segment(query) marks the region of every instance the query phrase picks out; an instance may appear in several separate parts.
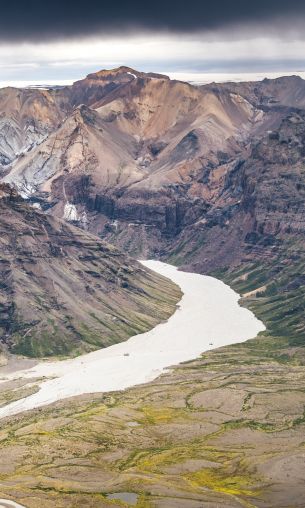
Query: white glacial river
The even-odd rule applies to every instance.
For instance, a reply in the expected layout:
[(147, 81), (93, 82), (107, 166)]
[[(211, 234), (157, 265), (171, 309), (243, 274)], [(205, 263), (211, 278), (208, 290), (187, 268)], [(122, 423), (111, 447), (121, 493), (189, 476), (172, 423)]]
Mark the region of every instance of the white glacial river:
[(227, 345), (242, 342), (254, 337), (266, 327), (248, 310), (238, 305), (239, 295), (222, 282), (212, 277), (178, 271), (175, 267), (158, 261), (143, 261), (143, 265), (167, 277), (180, 286), (183, 296), (176, 311), (167, 322), (160, 324), (149, 332), (131, 337), (128, 341), (72, 359), (61, 361), (44, 361), (29, 369), (0, 376), (0, 383), (13, 379), (24, 378), (47, 377), (54, 379), (40, 381), (40, 390), (34, 394), (0, 408), (0, 418), (49, 404), (62, 399), (87, 393), (106, 392), (124, 389), (153, 380), (167, 368), (176, 364), (196, 358), (205, 351)]
[(25, 508), (25, 507), (13, 501), (8, 500), (4, 499), (0, 499), (0, 508)]

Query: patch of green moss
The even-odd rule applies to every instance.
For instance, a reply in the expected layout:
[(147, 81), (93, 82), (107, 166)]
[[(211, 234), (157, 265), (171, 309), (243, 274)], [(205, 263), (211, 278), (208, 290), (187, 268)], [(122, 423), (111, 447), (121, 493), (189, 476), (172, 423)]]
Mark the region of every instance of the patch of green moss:
[(253, 487), (256, 485), (250, 475), (242, 474), (244, 475), (238, 475), (214, 468), (206, 468), (194, 473), (189, 473), (184, 476), (190, 483), (193, 486), (201, 488), (206, 488), (218, 492), (235, 496), (253, 496)]

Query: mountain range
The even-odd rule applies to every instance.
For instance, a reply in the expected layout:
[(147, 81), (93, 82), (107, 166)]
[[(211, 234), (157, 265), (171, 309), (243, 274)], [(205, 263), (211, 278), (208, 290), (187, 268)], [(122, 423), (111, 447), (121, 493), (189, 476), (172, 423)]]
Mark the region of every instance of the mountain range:
[[(297, 75), (254, 83), (236, 83), (214, 84), (197, 87), (158, 74), (138, 72), (126, 66), (108, 71), (100, 71), (68, 87), (44, 90), (27, 90), (3, 89), (2, 133), (1, 139), (2, 181), (13, 184), (28, 201), (50, 214), (67, 220), (105, 238), (136, 256), (155, 256), (172, 255), (200, 267), (221, 266), (228, 261), (237, 262), (258, 242), (271, 242), (270, 235), (278, 235), (275, 223), (282, 220), (275, 201), (272, 206), (268, 197), (285, 200), (286, 187), (294, 178), (291, 174), (291, 155), (296, 166), (302, 163), (302, 121), (305, 104), (305, 82)], [(212, 247), (217, 242), (218, 258), (204, 262), (205, 238)], [(218, 245), (220, 231), (223, 238), (230, 237), (236, 248), (227, 252)], [(253, 194), (251, 187), (251, 169), (260, 180)], [(19, 150), (13, 157), (6, 145), (8, 128), (10, 143)], [(260, 224), (262, 216), (268, 217), (268, 226)], [(271, 160), (274, 179), (266, 168)], [(281, 186), (275, 180), (279, 175)], [(18, 115), (16, 103), (18, 96)]]

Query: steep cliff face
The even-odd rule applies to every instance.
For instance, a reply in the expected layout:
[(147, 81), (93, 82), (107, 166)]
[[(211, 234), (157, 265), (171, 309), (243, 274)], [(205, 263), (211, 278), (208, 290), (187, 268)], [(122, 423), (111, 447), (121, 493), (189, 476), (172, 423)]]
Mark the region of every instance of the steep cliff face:
[(305, 246), (303, 241), (304, 225), (305, 153), (304, 149), (305, 137), (305, 112), (292, 113), (285, 118), (278, 129), (267, 133), (263, 139), (254, 143), (247, 158), (239, 159), (227, 174), (222, 188), (215, 202), (201, 220), (178, 238), (174, 250), (177, 256), (180, 256), (201, 270), (207, 270), (239, 264), (242, 261), (249, 261), (274, 259), (294, 242), (298, 243), (298, 248), (303, 250)]
[(0, 240), (1, 248), (0, 271), (1, 275), (0, 294), (0, 343), (11, 351), (32, 356), (75, 353), (88, 351), (124, 340), (132, 335), (147, 330), (171, 314), (180, 295), (178, 288), (168, 281), (144, 269), (137, 263), (97, 238), (79, 229), (30, 208), (8, 185), (0, 188)]

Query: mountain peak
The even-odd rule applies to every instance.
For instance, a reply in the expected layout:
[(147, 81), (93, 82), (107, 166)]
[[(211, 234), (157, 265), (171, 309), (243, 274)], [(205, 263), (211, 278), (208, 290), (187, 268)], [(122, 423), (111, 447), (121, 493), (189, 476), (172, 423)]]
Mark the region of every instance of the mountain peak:
[(86, 78), (88, 80), (104, 80), (123, 79), (129, 81), (138, 78), (146, 78), (165, 79), (169, 79), (169, 77), (165, 75), (157, 73), (149, 72), (148, 73), (136, 70), (130, 67), (126, 66), (121, 66), (111, 69), (103, 69), (94, 73), (89, 74)]

